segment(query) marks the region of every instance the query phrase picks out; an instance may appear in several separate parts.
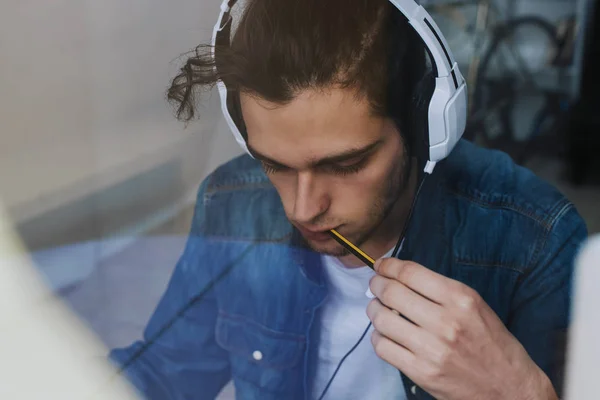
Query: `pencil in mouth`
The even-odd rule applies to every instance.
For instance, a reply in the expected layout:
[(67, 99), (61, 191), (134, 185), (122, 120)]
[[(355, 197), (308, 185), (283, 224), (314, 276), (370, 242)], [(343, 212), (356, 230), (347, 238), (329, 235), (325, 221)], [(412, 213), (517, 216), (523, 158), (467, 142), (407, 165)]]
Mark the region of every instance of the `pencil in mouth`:
[(352, 243), (342, 235), (334, 229), (331, 229), (329, 232), (332, 237), (345, 248), (372, 269), (374, 265), (375, 261), (373, 258), (368, 255), (363, 251)]

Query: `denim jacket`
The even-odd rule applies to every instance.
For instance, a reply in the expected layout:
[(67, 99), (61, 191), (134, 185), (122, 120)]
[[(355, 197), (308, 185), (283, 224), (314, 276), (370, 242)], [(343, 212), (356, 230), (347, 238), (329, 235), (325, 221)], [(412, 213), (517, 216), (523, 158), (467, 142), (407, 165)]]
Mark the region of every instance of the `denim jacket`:
[[(234, 381), (237, 398), (249, 400), (292, 399), (310, 399), (319, 334), (319, 311), (327, 296), (320, 255), (302, 246), (298, 233), (286, 218), (279, 196), (257, 162), (248, 156), (241, 156), (218, 168), (200, 186), (189, 240), (166, 289), (145, 330), (143, 339), (126, 348), (113, 350), (110, 357), (121, 366), (129, 359), (125, 374), (146, 399), (213, 399), (230, 379)], [(462, 282), (475, 289), (496, 313), (560, 392), (566, 331), (569, 323), (573, 261), (579, 246), (587, 235), (586, 226), (572, 204), (556, 190), (529, 171), (516, 165), (504, 153), (480, 148), (463, 140), (425, 181), (416, 205), (399, 258), (415, 261), (442, 275)], [(400, 372), (408, 399), (433, 399)]]

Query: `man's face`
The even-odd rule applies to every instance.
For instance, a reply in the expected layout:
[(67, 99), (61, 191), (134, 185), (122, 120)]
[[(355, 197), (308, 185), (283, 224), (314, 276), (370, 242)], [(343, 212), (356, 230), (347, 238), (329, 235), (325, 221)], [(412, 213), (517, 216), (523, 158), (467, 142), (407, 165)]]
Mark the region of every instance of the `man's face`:
[(278, 192), (288, 218), (299, 230), (310, 247), (319, 252), (340, 257), (349, 253), (326, 232), (330, 229), (335, 229), (358, 246), (387, 237), (386, 227), (380, 223), (394, 208), (405, 184), (406, 158), (402, 140), (392, 120), (373, 115), (366, 98), (357, 98), (354, 91), (347, 89), (333, 89), (325, 91), (306, 90), (283, 107), (246, 94), (241, 95), (242, 111), (248, 134), (248, 147), (255, 157), (262, 162), (263, 168)]

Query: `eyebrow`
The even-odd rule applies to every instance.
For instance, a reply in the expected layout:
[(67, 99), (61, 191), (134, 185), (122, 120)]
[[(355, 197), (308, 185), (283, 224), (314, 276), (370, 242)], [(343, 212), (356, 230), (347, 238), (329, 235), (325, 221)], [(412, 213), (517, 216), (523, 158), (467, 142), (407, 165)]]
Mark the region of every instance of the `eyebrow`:
[[(337, 154), (330, 155), (310, 163), (308, 167), (314, 167), (338, 163), (368, 154), (381, 144), (383, 140), (379, 138), (378, 140), (361, 148), (353, 148)], [(291, 168), (284, 164), (267, 156), (262, 154), (254, 149), (247, 143), (247, 147), (249, 151), (255, 158), (269, 163), (275, 165), (287, 168)]]

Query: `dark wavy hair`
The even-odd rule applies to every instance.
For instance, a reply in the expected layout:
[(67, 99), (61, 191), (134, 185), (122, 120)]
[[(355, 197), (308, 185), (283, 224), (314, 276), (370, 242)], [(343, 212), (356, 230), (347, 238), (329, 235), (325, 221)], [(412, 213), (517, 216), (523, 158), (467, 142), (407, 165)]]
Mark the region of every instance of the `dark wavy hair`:
[(187, 121), (196, 116), (195, 94), (200, 90), (210, 88), (219, 80), (224, 82), (231, 96), (238, 96), (242, 91), (282, 106), (294, 99), (297, 94), (307, 89), (323, 89), (338, 87), (355, 89), (357, 96), (366, 96), (375, 114), (394, 118), (404, 139), (410, 147), (411, 137), (411, 103), (417, 85), (424, 73), (426, 54), (421, 40), (400, 12), (387, 0), (248, 0), (229, 46), (222, 46), (214, 50), (218, 55), (218, 68), (209, 45), (200, 45), (191, 54), (172, 83), (167, 93), (168, 100), (174, 104), (177, 118)]

